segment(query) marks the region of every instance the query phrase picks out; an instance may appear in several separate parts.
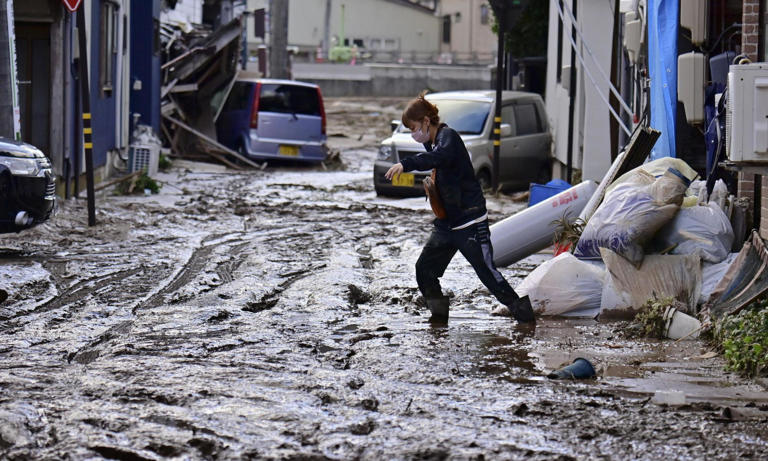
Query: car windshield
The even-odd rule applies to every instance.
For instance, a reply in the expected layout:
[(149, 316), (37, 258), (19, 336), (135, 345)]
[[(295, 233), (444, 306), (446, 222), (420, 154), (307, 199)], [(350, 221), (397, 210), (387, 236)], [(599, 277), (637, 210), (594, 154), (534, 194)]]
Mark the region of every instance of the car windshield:
[(311, 115), (321, 115), (317, 89), (312, 87), (284, 84), (262, 84), (261, 89), (259, 103), (259, 111), (269, 112), (288, 113)]
[[(491, 103), (478, 101), (456, 100), (438, 100), (432, 101), (438, 108), (441, 122), (445, 123), (461, 134), (478, 134), (482, 133), (483, 129), (491, 108)], [(401, 124), (400, 132), (407, 133), (411, 131), (407, 127)]]

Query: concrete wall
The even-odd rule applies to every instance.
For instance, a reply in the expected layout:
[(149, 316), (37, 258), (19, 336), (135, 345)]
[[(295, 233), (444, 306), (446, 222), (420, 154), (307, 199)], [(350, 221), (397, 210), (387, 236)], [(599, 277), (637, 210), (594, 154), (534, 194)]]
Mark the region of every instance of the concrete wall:
[(319, 84), (324, 96), (415, 96), (424, 89), (439, 91), (479, 89), (488, 89), (491, 85), (491, 73), (488, 67), (410, 65), (369, 64), (356, 66), (335, 64), (293, 63), (293, 79)]

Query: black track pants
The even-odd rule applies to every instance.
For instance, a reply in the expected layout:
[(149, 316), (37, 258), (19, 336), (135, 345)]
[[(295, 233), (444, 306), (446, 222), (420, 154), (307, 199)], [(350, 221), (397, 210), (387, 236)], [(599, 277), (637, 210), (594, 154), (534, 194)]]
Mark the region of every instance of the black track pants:
[(474, 269), (481, 281), (500, 302), (506, 305), (518, 297), (504, 277), (496, 268), (493, 262), (493, 251), (490, 239), (490, 233), (487, 220), (459, 230), (447, 230), (435, 228), (429, 238), (416, 264), (416, 277), (419, 288), (424, 298), (436, 298), (442, 296), (441, 287), (439, 281), (456, 252), (460, 251)]

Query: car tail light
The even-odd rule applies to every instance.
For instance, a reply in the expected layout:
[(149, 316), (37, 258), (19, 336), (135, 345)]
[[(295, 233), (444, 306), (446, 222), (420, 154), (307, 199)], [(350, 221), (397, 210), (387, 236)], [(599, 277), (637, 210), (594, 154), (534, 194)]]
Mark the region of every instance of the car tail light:
[(319, 87), (318, 86), (317, 91), (318, 101), (320, 110), (321, 118), (321, 132), (324, 136), (326, 133), (326, 114), (324, 108), (323, 100), (321, 91)]
[(256, 86), (252, 105), (251, 116), (251, 120), (250, 124), (251, 128), (256, 129), (258, 128), (258, 120), (259, 104), (261, 87), (261, 83), (256, 83)]

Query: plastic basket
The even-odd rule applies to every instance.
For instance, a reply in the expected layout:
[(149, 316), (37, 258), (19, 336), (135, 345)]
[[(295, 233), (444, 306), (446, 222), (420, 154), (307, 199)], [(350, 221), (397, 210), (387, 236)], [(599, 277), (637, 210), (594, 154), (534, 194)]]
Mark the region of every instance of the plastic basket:
[(570, 184), (565, 181), (559, 179), (555, 179), (545, 184), (541, 184), (531, 183), (529, 191), (529, 201), (528, 206), (530, 207), (562, 192), (572, 187)]

